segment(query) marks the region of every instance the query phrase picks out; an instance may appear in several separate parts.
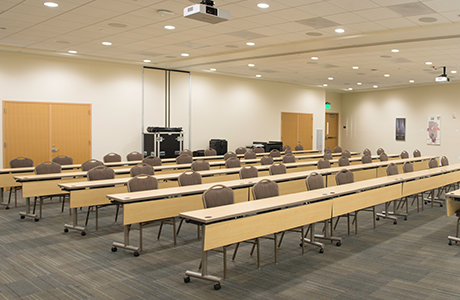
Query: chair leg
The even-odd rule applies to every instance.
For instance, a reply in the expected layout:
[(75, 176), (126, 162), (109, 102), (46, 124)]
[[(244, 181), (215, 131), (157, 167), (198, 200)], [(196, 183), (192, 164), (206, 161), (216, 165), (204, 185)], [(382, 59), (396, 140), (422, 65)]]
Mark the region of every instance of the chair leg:
[(39, 211), (40, 209), (39, 215), (40, 220), (42, 217), (42, 213), (43, 199), (41, 196), (39, 199)]
[(260, 239), (258, 238), (256, 239), (257, 247), (257, 261), (258, 269), (261, 269), (260, 254)]
[(176, 222), (174, 217), (172, 218), (173, 232), (174, 246), (176, 246), (177, 242), (176, 227)]
[(355, 219), (354, 217), (355, 225), (355, 235), (357, 235), (358, 231), (358, 217), (357, 219), (358, 215), (358, 211), (356, 211), (355, 214)]
[(223, 274), (224, 272), (223, 278), (226, 279), (227, 277), (227, 246), (224, 246), (223, 249)]
[(278, 244), (278, 247), (280, 247), (284, 237), (285, 233), (284, 230), (281, 235), (280, 240)]
[(36, 207), (36, 203), (37, 199), (38, 198), (34, 197), (34, 203), (33, 210), (33, 214), (35, 214)]
[(274, 244), (275, 260), (275, 265), (279, 264), (278, 263), (278, 238), (277, 240), (278, 233), (274, 233)]
[(65, 197), (66, 196), (62, 197), (62, 201), (61, 214), (64, 210), (65, 200)]
[(88, 224), (89, 218), (92, 207), (93, 206), (89, 206), (88, 208), (85, 224), (85, 228)]
[(184, 219), (181, 219), (178, 227), (176, 235), (177, 234), (178, 236), (182, 225), (184, 221)]
[(119, 204), (116, 204), (116, 211), (115, 222), (117, 222), (119, 210)]
[(95, 207), (96, 211), (96, 232), (98, 229), (98, 206)]
[(237, 243), (235, 248), (234, 251), (232, 258), (233, 262), (235, 260), (236, 256), (240, 243)]
[(161, 221), (158, 234), (157, 236), (157, 240), (161, 239), (160, 238), (161, 233), (164, 222), (162, 221)]
[(374, 229), (376, 229), (376, 213), (375, 206), (373, 206), (373, 221)]

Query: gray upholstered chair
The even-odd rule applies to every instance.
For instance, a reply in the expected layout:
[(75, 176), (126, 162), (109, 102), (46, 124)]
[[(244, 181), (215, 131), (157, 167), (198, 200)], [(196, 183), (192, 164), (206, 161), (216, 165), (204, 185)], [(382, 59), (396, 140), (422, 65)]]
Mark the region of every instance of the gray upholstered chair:
[(191, 150), (187, 149), (183, 149), (179, 154), (179, 155), (186, 154), (184, 155), (189, 155), (191, 157), (193, 156), (193, 152)]
[(268, 156), (269, 157), (263, 157), (260, 159), (261, 165), (269, 165), (274, 163), (274, 161), (272, 157)]
[[(392, 219), (396, 222), (397, 222), (397, 218), (392, 216), (389, 216), (389, 207), (392, 201), (393, 203), (393, 211), (392, 215), (397, 215), (404, 216), (406, 221), (407, 220), (408, 212), (408, 197), (403, 197), (403, 198), (390, 201), (385, 203), (385, 212), (387, 213), (380, 213), (376, 215), (378, 215), (377, 220), (381, 217)], [(397, 175), (399, 174), (399, 170), (397, 165), (393, 163), (389, 163), (391, 164), (387, 165), (386, 170), (387, 176), (392, 176)], [(398, 209), (403, 207), (405, 205), (406, 207), (406, 212), (405, 214), (399, 213), (395, 213)]]
[(272, 164), (269, 168), (269, 174), (271, 175), (286, 174), (287, 172), (286, 167), (285, 165), (280, 163), (275, 163), (277, 164)]
[(367, 155), (371, 156), (371, 151), (367, 148), (363, 150), (363, 155)]
[(363, 164), (372, 163), (372, 157), (369, 155), (365, 155), (363, 156), (362, 157), (362, 162)]
[(266, 150), (262, 147), (256, 147), (252, 150), (256, 153), (264, 153), (265, 151)]
[(393, 163), (389, 163), (391, 164), (387, 165), (386, 170), (387, 176), (390, 176), (399, 174), (399, 170), (397, 165)]
[(104, 163), (117, 162), (121, 162), (121, 156), (119, 154), (112, 152), (107, 154), (103, 157), (103, 159)]
[(144, 163), (131, 167), (130, 172), (131, 177), (135, 177), (135, 176), (143, 174), (144, 175), (154, 175), (154, 170), (152, 166), (148, 164)]
[(245, 154), (247, 151), (245, 147), (238, 147), (235, 151), (236, 154)]
[(285, 155), (293, 155), (292, 151), (289, 147), (289, 149), (286, 149), (284, 152)]
[[(17, 157), (9, 162), (10, 169), (11, 168), (22, 168), (33, 167), (33, 163), (34, 164), (32, 159), (26, 157), (20, 156), (21, 157)], [(14, 193), (15, 197), (15, 207), (17, 207), (17, 190), (19, 190), (23, 187), (20, 186), (16, 186), (18, 187), (10, 187), (9, 192), (8, 202), (6, 208), (7, 209), (9, 209), (9, 205), (11, 200), (12, 193)]]
[(288, 145), (284, 145), (283, 147), (283, 151), (290, 150), (292, 150), (290, 146)]
[(52, 162), (54, 162), (62, 166), (63, 165), (71, 165), (73, 164), (73, 160), (70, 156), (64, 155), (60, 155), (52, 159)]
[(403, 168), (403, 172), (406, 173), (413, 172), (414, 170), (412, 163), (408, 161), (406, 161), (405, 163), (404, 161)]
[(193, 158), (192, 156), (187, 154), (188, 153), (183, 153), (176, 157), (176, 164), (191, 164), (193, 162)]
[(227, 152), (224, 156), (224, 159), (225, 161), (228, 160), (228, 159), (234, 157), (232, 158), (237, 158), (237, 154), (233, 152), (229, 151), (231, 152)]
[(377, 151), (377, 155), (380, 155), (386, 152), (384, 150), (383, 148), (378, 148)]
[(228, 168), (241, 168), (241, 163), (239, 159), (235, 157), (229, 157), (225, 162), (225, 167)]
[(383, 154), (380, 154), (379, 158), (381, 162), (388, 161), (388, 155), (385, 153), (381, 153)]
[(271, 157), (281, 157), (280, 151), (276, 149), (272, 149), (269, 154)]
[(334, 153), (341, 153), (342, 152), (342, 148), (340, 146), (336, 146), (334, 149)]
[(102, 166), (103, 164), (104, 163), (100, 161), (95, 159), (91, 159), (81, 164), (81, 167), (82, 171), (88, 171), (98, 166)]
[(341, 157), (351, 158), (351, 154), (348, 150), (344, 150), (341, 154)]
[(433, 168), (439, 167), (438, 161), (434, 158), (431, 158), (428, 163), (430, 169)]
[(405, 150), (403, 150), (400, 155), (401, 159), (405, 159), (409, 158), (409, 153)]
[(304, 150), (303, 146), (300, 144), (299, 144), (295, 146), (295, 151), (300, 151)]
[[(424, 208), (424, 202), (422, 198), (423, 198), (423, 194), (421, 198), (419, 198), (419, 194), (411, 195), (412, 198), (413, 196), (413, 200), (411, 204), (412, 206), (416, 200), (417, 202), (417, 212), (419, 212), (420, 205), (420, 201), (421, 199), (422, 212)], [(403, 173), (409, 173), (414, 171), (413, 165), (410, 161), (406, 161), (403, 165)]]
[(331, 168), (331, 164), (329, 160), (325, 159), (320, 159), (317, 164), (317, 168), (320, 169), (322, 169)]
[[(40, 164), (35, 167), (35, 174), (40, 175), (44, 174), (48, 174), (61, 173), (61, 165), (57, 163), (49, 161), (47, 161)], [(34, 213), (35, 215), (35, 211), (37, 200), (39, 201), (40, 218), (42, 218), (42, 210), (43, 202), (44, 198), (52, 198), (52, 195), (51, 195), (47, 197), (34, 197), (33, 215)], [(60, 197), (62, 204), (61, 212), (63, 212), (64, 208), (65, 200), (67, 197), (63, 196), (65, 197)]]
[(143, 154), (137, 151), (133, 151), (128, 154), (127, 155), (127, 161), (139, 161), (143, 160), (144, 157)]
[(446, 156), (442, 156), (441, 159), (441, 166), (448, 166), (449, 164), (448, 158)]
[(257, 157), (256, 153), (252, 151), (249, 151), (244, 154), (244, 159), (256, 159)]
[(201, 171), (210, 170), (210, 166), (209, 162), (204, 160), (199, 160), (201, 161), (194, 161), (191, 165), (191, 169), (194, 171)]
[(306, 186), (309, 191), (323, 188), (325, 187), (324, 182), (323, 176), (315, 172), (311, 172), (307, 177), (305, 183), (306, 181)]
[(346, 157), (340, 157), (338, 161), (338, 163), (339, 167), (348, 166), (350, 165), (349, 159)]
[(201, 174), (194, 171), (184, 171), (178, 178), (178, 183), (180, 187), (185, 186), (193, 185), (202, 184), (202, 178)]
[(283, 163), (295, 163), (296, 161), (296, 160), (295, 156), (291, 155), (284, 155), (282, 159)]
[(157, 166), (161, 166), (162, 164), (161, 158), (153, 156), (149, 156), (145, 158), (141, 161), (144, 163), (151, 165), (152, 167)]
[(258, 177), (258, 169), (255, 167), (251, 165), (246, 165), (240, 169), (239, 174), (240, 179), (242, 179), (253, 178)]
[(207, 156), (215, 156), (217, 155), (217, 151), (216, 150), (212, 148), (209, 148), (205, 150), (204, 155)]
[(333, 158), (332, 153), (330, 152), (325, 152), (323, 158), (324, 156), (324, 159), (328, 160), (332, 160)]
[(413, 153), (413, 156), (416, 157), (421, 157), (421, 152), (417, 149), (415, 149)]
[(324, 153), (332, 153), (332, 151), (330, 147), (325, 147), (324, 149)]

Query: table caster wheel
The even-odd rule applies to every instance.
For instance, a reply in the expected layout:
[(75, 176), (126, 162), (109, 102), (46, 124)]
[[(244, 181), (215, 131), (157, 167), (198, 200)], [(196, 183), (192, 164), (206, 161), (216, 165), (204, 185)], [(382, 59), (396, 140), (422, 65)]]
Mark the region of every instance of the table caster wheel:
[(396, 219), (393, 223), (395, 226), (397, 223)]
[(440, 204), (440, 207), (443, 207), (443, 204)]
[(214, 289), (216, 290), (220, 290), (221, 288), (221, 287), (220, 283), (218, 283), (214, 285)]
[(184, 282), (185, 283), (189, 283), (190, 281), (190, 277), (188, 276), (183, 278)]
[(136, 251), (132, 254), (136, 257), (137, 257), (141, 254), (137, 251)]
[(448, 245), (452, 245), (452, 241), (450, 239)]
[(20, 218), (22, 219), (26, 219), (24, 218), (26, 217), (21, 215)]
[(341, 241), (338, 241), (336, 244), (336, 246), (340, 247), (341, 245)]
[(5, 209), (8, 210), (9, 208), (9, 206), (6, 206)]
[(37, 218), (35, 218), (34, 221), (37, 222), (40, 220)]
[(300, 242), (299, 247), (302, 247), (302, 243), (301, 244)]
[(407, 221), (407, 216), (406, 217), (405, 215), (404, 220)]
[(117, 252), (117, 247), (112, 247), (111, 250), (113, 252)]
[(81, 234), (81, 236), (86, 236), (86, 232), (84, 231), (82, 231)]
[(65, 228), (64, 231), (65, 233), (69, 232), (68, 228)]
[(381, 219), (378, 217), (376, 217), (376, 220), (379, 221)]
[(322, 248), (320, 248), (319, 253), (324, 253), (324, 249)]

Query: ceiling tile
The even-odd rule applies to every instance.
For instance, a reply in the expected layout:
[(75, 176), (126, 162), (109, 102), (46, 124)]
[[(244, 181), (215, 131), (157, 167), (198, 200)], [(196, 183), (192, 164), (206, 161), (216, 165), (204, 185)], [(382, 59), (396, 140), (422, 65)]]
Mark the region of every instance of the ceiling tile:
[(389, 6), (385, 6), (389, 9), (405, 17), (412, 16), (423, 15), (427, 14), (436, 13), (432, 9), (422, 3), (418, 2), (411, 2), (413, 3), (408, 3)]

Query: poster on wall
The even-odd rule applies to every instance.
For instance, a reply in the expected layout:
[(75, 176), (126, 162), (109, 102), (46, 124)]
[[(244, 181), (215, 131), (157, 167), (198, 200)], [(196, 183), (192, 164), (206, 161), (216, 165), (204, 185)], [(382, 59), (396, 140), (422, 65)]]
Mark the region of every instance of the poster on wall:
[(440, 136), (441, 122), (441, 116), (437, 115), (439, 116), (428, 116), (427, 123), (427, 144), (430, 145), (440, 145), (440, 141), (441, 135)]
[(404, 118), (396, 118), (396, 140), (399, 141), (405, 141), (406, 129), (406, 119)]

